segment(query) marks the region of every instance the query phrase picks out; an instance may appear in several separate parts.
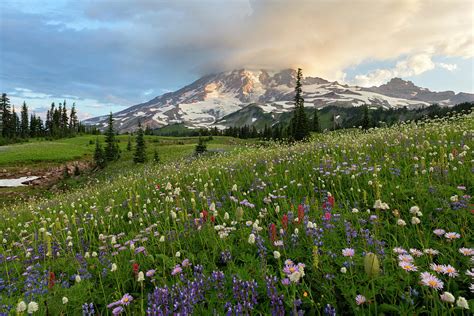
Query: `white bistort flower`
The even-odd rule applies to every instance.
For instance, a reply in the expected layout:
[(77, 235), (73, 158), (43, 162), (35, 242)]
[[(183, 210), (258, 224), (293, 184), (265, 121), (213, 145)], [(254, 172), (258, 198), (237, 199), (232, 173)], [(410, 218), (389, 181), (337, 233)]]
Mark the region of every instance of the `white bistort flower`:
[(29, 314), (33, 314), (34, 312), (38, 311), (39, 307), (38, 303), (37, 303), (33, 301), (28, 304), (28, 306), (27, 313)]

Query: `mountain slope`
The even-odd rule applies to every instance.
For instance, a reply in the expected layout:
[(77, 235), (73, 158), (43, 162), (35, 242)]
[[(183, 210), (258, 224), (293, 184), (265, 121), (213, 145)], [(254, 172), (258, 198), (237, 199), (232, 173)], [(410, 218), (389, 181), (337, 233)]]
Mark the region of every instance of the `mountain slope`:
[[(291, 69), (279, 71), (251, 70), (243, 69), (209, 75), (203, 77), (177, 91), (164, 94), (144, 103), (136, 105), (114, 114), (117, 129), (121, 132), (135, 130), (139, 121), (144, 125), (148, 125), (152, 128), (158, 128), (172, 124), (181, 123), (190, 128), (237, 126), (244, 124), (263, 125), (261, 118), (266, 117), (265, 122), (274, 123), (280, 114), (292, 111), (296, 71)], [(396, 78), (378, 87), (364, 88), (332, 82), (316, 77), (306, 77), (303, 81), (303, 95), (306, 107), (314, 107), (321, 108), (331, 105), (346, 107), (360, 106), (364, 104), (379, 108), (396, 108), (400, 107), (417, 108), (437, 103), (444, 106), (451, 106), (458, 103), (474, 101), (474, 95), (465, 93), (456, 94), (452, 91), (436, 92), (415, 86), (412, 82)], [(103, 129), (106, 125), (106, 116), (85, 120), (86, 124), (97, 125)], [(238, 117), (245, 112), (245, 118)], [(255, 116), (248, 116), (251, 111)], [(249, 106), (249, 110), (241, 111)]]

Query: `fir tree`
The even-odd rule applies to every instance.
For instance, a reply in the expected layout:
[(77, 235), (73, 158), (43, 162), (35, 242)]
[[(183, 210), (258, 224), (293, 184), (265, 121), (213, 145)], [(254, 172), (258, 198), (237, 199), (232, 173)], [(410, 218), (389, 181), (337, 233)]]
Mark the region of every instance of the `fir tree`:
[(291, 127), (294, 140), (299, 141), (307, 139), (309, 136), (308, 120), (304, 108), (304, 100), (302, 96), (302, 82), (301, 84), (302, 76), (302, 72), (301, 68), (298, 68), (296, 81), (295, 92), (295, 104), (294, 115), (291, 123)]
[(144, 163), (146, 160), (146, 152), (144, 136), (144, 132), (140, 123), (139, 122), (138, 128), (139, 126), (136, 138), (136, 146), (133, 161), (136, 163)]
[(320, 122), (319, 117), (318, 109), (315, 109), (313, 116), (312, 125), (312, 131), (317, 133), (321, 132)]
[(128, 139), (127, 148), (126, 146), (127, 151), (131, 151), (132, 149), (131, 136), (129, 136)]
[(27, 138), (29, 135), (29, 125), (28, 110), (27, 106), (25, 102), (23, 102), (23, 106), (22, 107), (20, 117), (21, 115), (20, 130), (20, 137), (23, 138)]
[(0, 102), (0, 131), (2, 136), (6, 138), (12, 138), (14, 134), (14, 132), (12, 129), (12, 115), (11, 111), (9, 98), (8, 98), (6, 93), (3, 93)]
[(154, 150), (154, 154), (153, 159), (155, 163), (159, 163), (160, 161), (160, 157), (158, 152), (156, 148)]
[(98, 138), (96, 138), (96, 145), (94, 153), (94, 161), (97, 168), (101, 169), (105, 167), (106, 165), (106, 161), (104, 156), (104, 152), (101, 145), (100, 144)]
[(368, 107), (366, 104), (363, 109), (363, 115), (362, 122), (361, 124), (362, 128), (366, 130), (370, 128), (370, 119), (369, 114)]
[(198, 143), (195, 148), (195, 153), (196, 155), (200, 155), (206, 152), (207, 150), (207, 145), (205, 143), (204, 139), (200, 136), (199, 135), (199, 139)]
[(113, 117), (111, 112), (108, 119), (108, 126), (107, 130), (105, 134), (105, 140), (106, 146), (104, 152), (106, 161), (115, 161), (119, 159), (120, 157), (120, 151), (117, 142), (115, 138), (115, 133), (113, 125)]
[(70, 116), (69, 124), (70, 134), (74, 136), (78, 131), (78, 121), (77, 112), (75, 108), (75, 103), (73, 103), (73, 105), (71, 109)]

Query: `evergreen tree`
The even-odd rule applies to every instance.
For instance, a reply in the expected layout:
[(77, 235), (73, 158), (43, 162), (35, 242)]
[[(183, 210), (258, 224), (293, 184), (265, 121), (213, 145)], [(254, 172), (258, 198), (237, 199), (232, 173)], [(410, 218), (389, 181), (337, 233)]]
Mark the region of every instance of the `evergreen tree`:
[(305, 112), (304, 105), (304, 100), (302, 96), (302, 82), (301, 84), (302, 76), (302, 72), (301, 68), (298, 68), (297, 74), (297, 78), (295, 89), (295, 104), (294, 115), (291, 124), (292, 128), (293, 140), (299, 141), (307, 139), (310, 135), (308, 125), (308, 120)]
[(70, 116), (69, 124), (70, 134), (74, 136), (77, 132), (78, 134), (78, 121), (77, 112), (75, 108), (75, 103), (73, 103), (73, 105), (71, 109)]
[(20, 136), (21, 138), (25, 138), (29, 137), (29, 127), (28, 110), (27, 106), (25, 102), (23, 102), (23, 105), (21, 111), (21, 115), (20, 132)]
[(19, 133), (20, 127), (20, 120), (17, 114), (16, 113), (15, 109), (13, 106), (12, 113), (12, 118), (11, 125), (12, 137), (15, 138), (21, 133)]
[(129, 136), (128, 139), (127, 148), (126, 146), (127, 151), (131, 151), (132, 149), (131, 136)]
[(362, 128), (366, 130), (370, 128), (370, 119), (369, 115), (368, 106), (366, 105), (364, 105), (363, 110), (363, 115), (362, 122), (361, 124)]
[(96, 145), (94, 155), (94, 161), (97, 168), (101, 169), (105, 167), (106, 166), (106, 162), (104, 152), (101, 145), (100, 144), (98, 138), (96, 138)]
[(14, 134), (13, 130), (12, 129), (12, 115), (11, 111), (9, 98), (8, 98), (6, 93), (3, 93), (0, 102), (0, 135), (6, 138), (12, 138)]
[(319, 117), (318, 109), (316, 107), (315, 109), (312, 122), (312, 131), (317, 133), (321, 132), (320, 122)]
[(108, 125), (107, 130), (105, 134), (105, 142), (106, 144), (104, 152), (106, 161), (115, 161), (119, 159), (120, 157), (120, 151), (117, 142), (115, 138), (115, 133), (113, 125), (113, 117), (111, 112), (108, 119)]
[(136, 163), (144, 163), (146, 160), (146, 152), (144, 136), (144, 132), (140, 123), (139, 122), (138, 128), (139, 126), (136, 138), (136, 145), (135, 152), (133, 160)]
[(207, 150), (207, 145), (205, 143), (204, 139), (200, 136), (199, 135), (199, 139), (198, 143), (195, 148), (195, 153), (196, 155), (200, 155), (206, 152)]
[(154, 152), (154, 154), (153, 159), (155, 163), (159, 163), (160, 162), (160, 158), (157, 150), (155, 147)]
[(69, 119), (67, 113), (66, 101), (64, 100), (61, 116), (61, 136), (64, 137), (68, 135), (69, 134), (69, 130), (68, 123)]

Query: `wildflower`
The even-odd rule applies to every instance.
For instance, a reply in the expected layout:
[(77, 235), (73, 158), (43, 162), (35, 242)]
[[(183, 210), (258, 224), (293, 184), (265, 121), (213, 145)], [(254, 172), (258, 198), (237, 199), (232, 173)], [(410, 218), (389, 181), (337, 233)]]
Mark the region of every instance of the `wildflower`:
[(361, 305), (365, 303), (366, 301), (366, 297), (360, 294), (356, 296), (355, 299), (357, 305)]
[(431, 248), (426, 248), (428, 249), (424, 249), (424, 251), (426, 254), (434, 256), (434, 255), (438, 255), (439, 253), (439, 251)]
[(399, 264), (400, 267), (406, 271), (410, 272), (417, 271), (418, 269), (414, 264), (410, 262), (400, 261)]
[(420, 274), (422, 286), (423, 285), (424, 285), (432, 288), (436, 290), (439, 290), (443, 288), (444, 284), (442, 281), (435, 276), (428, 272), (424, 272)]
[(440, 298), (443, 302), (454, 303), (455, 299), (455, 297), (449, 292), (444, 292), (444, 293), (440, 295)]
[(344, 274), (347, 272), (347, 268), (345, 267), (341, 267), (340, 272)]
[(443, 265), (433, 264), (434, 263), (430, 264), (430, 268), (434, 271), (439, 273), (443, 273), (444, 269), (444, 266)]
[(273, 254), (275, 259), (279, 259), (281, 256), (280, 252), (278, 251), (274, 251)]
[(117, 306), (119, 307), (115, 307), (112, 311), (112, 315), (120, 315), (124, 310), (122, 306)]
[(140, 271), (137, 276), (137, 281), (139, 282), (143, 282), (145, 280), (144, 273), (141, 271)]
[(463, 297), (459, 296), (456, 302), (456, 304), (457, 306), (465, 309), (469, 309), (469, 306), (467, 300)]
[(461, 248), (460, 247), (459, 252), (465, 256), (473, 256), (474, 254), (474, 248)]
[(287, 214), (284, 214), (282, 218), (282, 225), (285, 230), (287, 229), (288, 225), (288, 218)]
[(64, 305), (68, 303), (68, 301), (69, 301), (67, 297), (63, 297), (62, 300), (62, 302)]
[(236, 217), (237, 221), (241, 221), (243, 217), (243, 208), (239, 206), (238, 208), (237, 206), (236, 213)]
[(406, 226), (406, 222), (404, 220), (400, 219), (397, 220), (397, 225), (400, 226)]
[(418, 206), (412, 206), (409, 211), (411, 214), (415, 214), (419, 212), (420, 210)]
[(406, 250), (400, 247), (397, 247), (393, 249), (393, 252), (399, 254), (406, 254), (407, 252)]
[(254, 244), (255, 242), (255, 234), (251, 233), (249, 236), (248, 241), (249, 244)]
[(449, 239), (447, 240), (452, 240), (460, 238), (460, 234), (455, 232), (449, 232), (444, 234), (445, 238)]
[(405, 254), (401, 255), (399, 255), (398, 258), (400, 261), (405, 262), (413, 262), (414, 258), (411, 255)]
[(137, 274), (139, 270), (139, 264), (137, 263), (133, 263), (132, 265), (132, 269), (134, 274), (137, 275)]
[(432, 232), (439, 237), (440, 237), (446, 233), (445, 230), (441, 229), (436, 229)]
[(450, 265), (445, 265), (447, 266), (443, 266), (443, 270), (442, 272), (443, 274), (447, 274), (450, 277), (455, 277), (459, 275), (459, 274), (455, 268)]
[(414, 225), (416, 225), (420, 223), (421, 222), (419, 218), (416, 217), (412, 217), (411, 219), (411, 223)]
[(344, 248), (342, 251), (342, 255), (346, 257), (353, 257), (355, 254), (355, 250), (352, 248)]
[(30, 314), (31, 314), (37, 311), (38, 311), (39, 307), (38, 303), (37, 303), (33, 301), (32, 301), (28, 304), (27, 313)]
[(131, 301), (133, 301), (133, 298), (130, 294), (126, 293), (121, 299), (121, 301), (120, 299), (121, 304), (126, 306), (130, 304)]
[(152, 277), (153, 277), (156, 271), (157, 270), (151, 269), (153, 270), (149, 270), (146, 272), (146, 276), (151, 278)]
[(281, 283), (284, 285), (289, 285), (290, 284), (290, 280), (287, 278), (283, 278), (285, 279), (282, 279)]
[(117, 270), (117, 265), (114, 263), (112, 263), (111, 268), (112, 269), (109, 271), (114, 272)]
[(24, 312), (27, 308), (27, 306), (25, 302), (24, 301), (20, 301), (17, 305), (16, 310), (19, 314), (20, 313)]
[(180, 274), (182, 271), (182, 269), (180, 265), (179, 264), (175, 266), (172, 271), (171, 274), (171, 275), (175, 276), (173, 275)]
[(80, 275), (76, 275), (75, 277), (75, 281), (76, 283), (80, 283), (81, 282), (81, 278)]
[(183, 260), (181, 264), (182, 267), (187, 267), (191, 266), (191, 264), (190, 260), (186, 258), (186, 259)]
[(417, 249), (412, 248), (408, 251), (414, 256), (417, 257), (421, 257), (423, 254), (423, 252)]
[(175, 253), (175, 257), (179, 258), (181, 255), (180, 251), (178, 251)]

